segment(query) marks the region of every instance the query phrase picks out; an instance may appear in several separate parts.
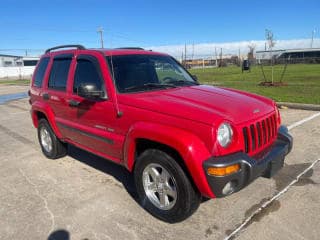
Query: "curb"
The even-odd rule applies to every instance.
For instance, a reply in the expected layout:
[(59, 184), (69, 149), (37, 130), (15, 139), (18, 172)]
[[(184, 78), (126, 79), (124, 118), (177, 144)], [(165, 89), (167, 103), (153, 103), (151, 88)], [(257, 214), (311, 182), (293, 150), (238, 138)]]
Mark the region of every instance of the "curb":
[(279, 108), (284, 107), (286, 107), (294, 109), (308, 110), (315, 111), (320, 111), (320, 105), (312, 104), (308, 104), (294, 103), (282, 102), (278, 102), (276, 103)]

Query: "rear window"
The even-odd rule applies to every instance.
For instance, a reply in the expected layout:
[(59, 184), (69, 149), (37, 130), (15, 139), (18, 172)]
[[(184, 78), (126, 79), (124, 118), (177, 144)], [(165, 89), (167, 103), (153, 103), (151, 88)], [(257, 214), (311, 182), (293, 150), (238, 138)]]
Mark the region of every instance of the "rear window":
[(56, 58), (55, 60), (54, 58), (53, 64), (51, 70), (48, 86), (50, 88), (63, 91), (67, 88), (66, 87), (68, 76), (70, 66), (72, 59), (70, 58)]
[(44, 77), (46, 71), (50, 58), (48, 57), (44, 58), (43, 57), (40, 61), (39, 66), (38, 66), (36, 71), (35, 74), (33, 86), (40, 87), (41, 87)]

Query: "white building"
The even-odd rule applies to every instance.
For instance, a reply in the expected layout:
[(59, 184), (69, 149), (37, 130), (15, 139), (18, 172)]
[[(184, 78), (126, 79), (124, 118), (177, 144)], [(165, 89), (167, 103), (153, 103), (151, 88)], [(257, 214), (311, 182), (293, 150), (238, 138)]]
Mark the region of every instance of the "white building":
[(303, 48), (299, 49), (285, 49), (281, 50), (263, 51), (256, 51), (256, 59), (259, 60), (269, 60), (272, 58), (280, 59), (278, 58), (287, 59), (297, 59), (316, 58), (320, 59), (320, 48)]
[(23, 66), (23, 61), (21, 56), (8, 55), (0, 54), (0, 67), (12, 67)]
[(24, 78), (30, 79), (32, 75), (36, 65), (39, 59), (39, 57), (26, 57), (10, 55), (0, 54), (0, 79), (3, 78), (7, 79), (10, 78), (14, 79), (19, 78), (19, 79)]

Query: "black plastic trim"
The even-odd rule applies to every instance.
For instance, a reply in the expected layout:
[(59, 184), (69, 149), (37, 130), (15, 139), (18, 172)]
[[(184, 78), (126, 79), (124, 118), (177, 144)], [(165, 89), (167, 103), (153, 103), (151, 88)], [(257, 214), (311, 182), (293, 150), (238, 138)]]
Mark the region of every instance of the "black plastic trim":
[(66, 54), (61, 54), (54, 56), (53, 60), (54, 58), (54, 60), (59, 59), (72, 59), (74, 55), (75, 54), (69, 53), (64, 53)]
[(121, 49), (126, 50), (124, 49), (131, 50), (145, 50), (143, 48), (139, 47), (121, 47), (117, 48), (114, 49)]
[(49, 100), (50, 98), (49, 94), (47, 93), (43, 93), (42, 97), (43, 97), (44, 100)]
[[(224, 197), (240, 190), (260, 176), (270, 178), (276, 174), (283, 166), (285, 156), (291, 151), (293, 143), (293, 137), (288, 133), (288, 129), (284, 126), (281, 126), (278, 131), (277, 139), (272, 146), (255, 156), (251, 157), (241, 151), (230, 155), (218, 157), (212, 157), (204, 162), (203, 165), (207, 180), (211, 189), (216, 197)], [(241, 169), (237, 172), (226, 176), (212, 176), (207, 174), (207, 169), (210, 167), (225, 167), (239, 163)], [(223, 189), (228, 182), (234, 182), (234, 190), (227, 194), (223, 194)]]
[(75, 44), (71, 44), (69, 45), (62, 45), (53, 47), (46, 50), (45, 53), (48, 53), (54, 50), (60, 49), (63, 48), (75, 48), (80, 50), (84, 50), (86, 49), (83, 45)]
[(114, 144), (114, 141), (112, 139), (106, 138), (100, 136), (94, 135), (96, 134), (89, 133), (85, 131), (80, 130), (76, 128), (72, 127), (66, 125), (61, 123), (57, 123), (57, 124), (59, 127), (67, 129), (74, 132), (80, 133), (82, 135), (93, 138), (95, 139), (106, 143), (112, 145)]

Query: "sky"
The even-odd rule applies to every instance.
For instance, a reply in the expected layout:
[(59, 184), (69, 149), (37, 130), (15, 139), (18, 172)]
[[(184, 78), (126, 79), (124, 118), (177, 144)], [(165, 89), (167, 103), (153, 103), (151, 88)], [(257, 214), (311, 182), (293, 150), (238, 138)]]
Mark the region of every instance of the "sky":
[(144, 47), (149, 49), (165, 51), (173, 55), (180, 55), (186, 43), (189, 52), (193, 51), (195, 55), (211, 54), (215, 47), (222, 48), (225, 53), (235, 53), (239, 48), (243, 52), (248, 51), (248, 44), (256, 44), (256, 50), (264, 50), (265, 29), (270, 29), (273, 33), (277, 48), (310, 47), (312, 32), (314, 36), (313, 47), (320, 47), (320, 0), (277, 0), (261, 1), (255, 0), (239, 1), (235, 0), (223, 1), (200, 1), (163, 0), (159, 1), (145, 0), (134, 1), (86, 0), (52, 0), (48, 1), (30, 0), (1, 0), (0, 9), (0, 54), (26, 54), (26, 49), (28, 55), (39, 55), (45, 49), (56, 45), (76, 43), (82, 44), (89, 48), (95, 48), (100, 47), (100, 37), (97, 31), (99, 27), (103, 28), (104, 47), (108, 48), (134, 46)]

